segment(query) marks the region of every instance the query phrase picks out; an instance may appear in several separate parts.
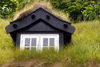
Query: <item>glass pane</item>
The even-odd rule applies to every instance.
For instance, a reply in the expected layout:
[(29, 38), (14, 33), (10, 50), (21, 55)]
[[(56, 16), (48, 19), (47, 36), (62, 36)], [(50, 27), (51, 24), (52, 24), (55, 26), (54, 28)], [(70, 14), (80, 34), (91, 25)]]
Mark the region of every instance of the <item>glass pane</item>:
[(36, 51), (36, 47), (31, 47), (32, 52), (33, 51)]
[(54, 47), (49, 47), (49, 50), (54, 50)]
[(43, 46), (48, 46), (48, 38), (43, 38)]
[(30, 38), (25, 38), (25, 46), (30, 46)]
[(54, 38), (50, 38), (50, 46), (54, 46)]
[(32, 44), (32, 46), (36, 46), (36, 38), (32, 38), (31, 46)]
[(48, 50), (48, 47), (43, 47), (43, 50)]
[(25, 48), (25, 50), (30, 50), (30, 48)]

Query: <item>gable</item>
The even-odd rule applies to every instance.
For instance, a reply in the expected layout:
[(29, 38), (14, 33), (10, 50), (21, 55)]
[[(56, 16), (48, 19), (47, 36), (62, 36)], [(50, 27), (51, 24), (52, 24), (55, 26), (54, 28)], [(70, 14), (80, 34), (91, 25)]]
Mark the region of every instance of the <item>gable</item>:
[[(10, 23), (11, 24), (7, 26), (6, 29), (7, 33), (11, 33), (12, 32), (17, 31), (31, 25), (32, 24), (33, 24), (37, 21), (41, 19), (47, 23), (48, 24), (55, 28), (69, 33), (73, 34), (75, 30), (75, 27), (71, 25), (72, 24), (68, 22), (60, 19), (55, 16), (42, 8), (40, 8), (36, 10), (26, 16), (22, 19), (13, 21)], [(16, 28), (15, 29), (14, 24), (16, 24)], [(65, 25), (68, 27), (63, 26)]]
[(44, 21), (40, 20), (38, 21), (37, 21), (33, 24), (30, 25), (23, 30), (24, 31), (59, 31), (59, 30), (51, 26)]

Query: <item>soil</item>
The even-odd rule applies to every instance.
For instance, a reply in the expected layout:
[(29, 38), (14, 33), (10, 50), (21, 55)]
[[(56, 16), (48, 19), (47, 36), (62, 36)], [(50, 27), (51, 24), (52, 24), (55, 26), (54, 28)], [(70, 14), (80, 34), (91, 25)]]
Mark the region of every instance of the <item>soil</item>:
[(7, 63), (0, 67), (64, 67), (62, 65), (57, 63), (58, 64), (54, 65), (50, 63), (43, 60), (28, 60), (24, 61), (26, 60), (19, 61), (11, 60), (11, 61)]
[(13, 58), (10, 62), (6, 63), (2, 66), (0, 67), (100, 67), (100, 63), (97, 62), (93, 60), (91, 61), (86, 62), (88, 63), (82, 64), (78, 64), (75, 66), (70, 66), (71, 60), (68, 56), (67, 58), (62, 61), (63, 62), (52, 63), (42, 60), (38, 59), (24, 60), (17, 61), (14, 59)]

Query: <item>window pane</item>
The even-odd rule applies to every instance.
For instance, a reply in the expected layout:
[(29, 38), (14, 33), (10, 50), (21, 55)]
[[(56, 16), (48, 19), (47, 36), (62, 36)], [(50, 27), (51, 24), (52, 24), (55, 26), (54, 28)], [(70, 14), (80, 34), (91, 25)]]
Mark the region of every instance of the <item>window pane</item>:
[(31, 47), (32, 52), (33, 51), (36, 51), (36, 47)]
[(25, 48), (25, 50), (30, 50), (30, 48)]
[(54, 46), (54, 38), (50, 38), (50, 46)]
[(54, 47), (49, 47), (49, 50), (54, 50)]
[(25, 46), (30, 46), (30, 38), (25, 38)]
[(43, 38), (43, 46), (48, 46), (48, 38)]
[(36, 38), (32, 38), (31, 46), (32, 44), (32, 46), (36, 46)]
[(43, 47), (44, 52), (45, 51), (48, 50), (48, 47)]

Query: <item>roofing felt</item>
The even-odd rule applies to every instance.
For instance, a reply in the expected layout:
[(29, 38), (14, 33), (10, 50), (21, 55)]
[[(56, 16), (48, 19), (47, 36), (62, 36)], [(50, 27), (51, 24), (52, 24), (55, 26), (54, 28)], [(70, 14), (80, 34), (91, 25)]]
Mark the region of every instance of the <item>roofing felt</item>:
[(7, 26), (6, 27), (6, 32), (9, 33), (19, 30), (28, 26), (36, 22), (36, 21), (41, 19), (50, 25), (56, 28), (69, 33), (73, 34), (75, 30), (75, 27), (71, 25), (71, 23), (67, 21), (61, 19), (52, 14), (44, 9), (40, 7), (41, 8), (39, 8), (25, 16), (24, 18), (20, 19), (10, 22), (11, 23)]

